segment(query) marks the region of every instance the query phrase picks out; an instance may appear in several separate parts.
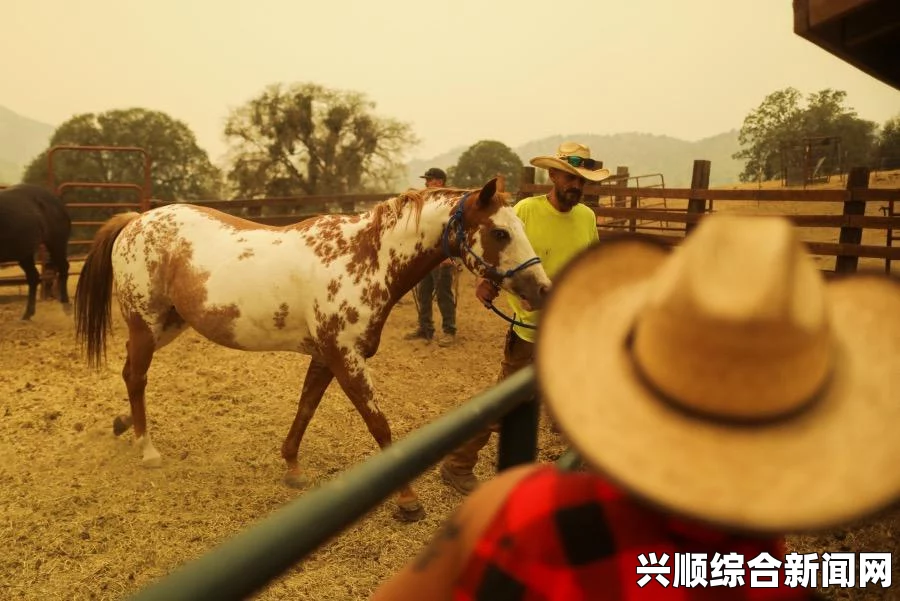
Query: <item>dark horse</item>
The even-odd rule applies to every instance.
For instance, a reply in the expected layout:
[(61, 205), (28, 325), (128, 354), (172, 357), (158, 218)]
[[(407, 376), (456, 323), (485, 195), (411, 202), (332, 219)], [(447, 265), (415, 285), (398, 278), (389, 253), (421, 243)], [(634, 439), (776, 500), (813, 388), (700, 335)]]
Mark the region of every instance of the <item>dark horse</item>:
[(67, 288), (68, 270), (67, 247), (71, 232), (71, 219), (60, 198), (41, 186), (26, 184), (21, 184), (0, 190), (0, 262), (16, 261), (25, 273), (28, 284), (27, 306), (21, 320), (28, 320), (35, 314), (36, 294), (40, 276), (35, 264), (35, 255), (42, 242), (49, 254), (50, 262), (58, 274), (60, 300), (66, 311), (70, 308)]

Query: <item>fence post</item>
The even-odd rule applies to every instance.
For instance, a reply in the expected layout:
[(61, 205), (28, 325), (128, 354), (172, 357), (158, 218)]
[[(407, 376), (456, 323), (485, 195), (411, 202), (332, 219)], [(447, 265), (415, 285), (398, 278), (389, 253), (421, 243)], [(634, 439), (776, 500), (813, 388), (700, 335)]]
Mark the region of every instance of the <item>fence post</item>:
[(534, 397), (528, 401), (520, 404), (502, 418), (498, 444), (497, 470), (501, 471), (514, 466), (534, 462), (537, 456), (537, 446), (539, 411), (539, 400)]
[[(866, 200), (855, 200), (851, 191), (855, 188), (868, 188), (870, 170), (866, 167), (855, 167), (850, 170), (847, 180), (846, 189), (851, 192), (849, 199), (844, 202), (843, 215), (865, 215)], [(839, 244), (862, 244), (862, 227), (845, 227), (840, 228)], [(835, 263), (835, 272), (842, 273), (857, 271), (858, 261), (858, 256), (837, 255)]]
[[(709, 189), (709, 184), (711, 162), (708, 160), (694, 160), (693, 166), (691, 190)], [(688, 201), (687, 214), (702, 214), (706, 212), (706, 199), (700, 198), (690, 198)], [(685, 222), (685, 235), (688, 235), (694, 228), (697, 224)]]
[(525, 166), (522, 171), (519, 188), (516, 195), (516, 201), (521, 200), (533, 194), (533, 192), (524, 192), (523, 189), (526, 185), (533, 185), (535, 182), (536, 168), (532, 166)]
[[(627, 182), (629, 175), (629, 168), (626, 166), (617, 166), (617, 169), (615, 177), (616, 181), (616, 187), (620, 187), (623, 185), (623, 181)], [(625, 208), (625, 196), (620, 196), (614, 197), (614, 206)]]

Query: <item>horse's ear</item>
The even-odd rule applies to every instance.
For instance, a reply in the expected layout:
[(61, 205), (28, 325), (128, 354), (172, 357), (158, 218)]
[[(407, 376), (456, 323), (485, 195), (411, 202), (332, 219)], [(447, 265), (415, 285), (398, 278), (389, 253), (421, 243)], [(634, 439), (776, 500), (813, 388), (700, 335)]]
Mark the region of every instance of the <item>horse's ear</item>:
[(496, 178), (497, 182), (496, 193), (505, 193), (505, 176), (499, 173)]
[(497, 190), (497, 178), (493, 178), (483, 186), (480, 192), (478, 201), (479, 207), (485, 207), (490, 204)]

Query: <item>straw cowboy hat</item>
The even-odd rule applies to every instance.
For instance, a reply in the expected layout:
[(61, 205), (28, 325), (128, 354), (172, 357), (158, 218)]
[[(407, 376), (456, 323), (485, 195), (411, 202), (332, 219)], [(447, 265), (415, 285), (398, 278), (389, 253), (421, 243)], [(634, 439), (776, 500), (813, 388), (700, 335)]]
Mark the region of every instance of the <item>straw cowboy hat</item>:
[(556, 168), (579, 176), (594, 182), (598, 182), (608, 178), (610, 174), (609, 170), (600, 167), (600, 162), (591, 158), (590, 148), (582, 144), (574, 142), (564, 142), (558, 148), (555, 156), (539, 156), (530, 160), (531, 165), (546, 169)]
[(882, 274), (855, 274), (825, 280), (789, 222), (779, 217), (743, 217), (710, 214), (675, 251), (638, 236), (599, 242), (568, 263), (556, 279), (537, 334), (535, 367), (541, 396), (564, 434), (590, 466), (637, 497), (673, 513), (741, 531), (770, 532), (810, 531), (845, 523), (888, 506), (900, 496), (900, 438), (895, 431), (900, 423), (900, 282)]

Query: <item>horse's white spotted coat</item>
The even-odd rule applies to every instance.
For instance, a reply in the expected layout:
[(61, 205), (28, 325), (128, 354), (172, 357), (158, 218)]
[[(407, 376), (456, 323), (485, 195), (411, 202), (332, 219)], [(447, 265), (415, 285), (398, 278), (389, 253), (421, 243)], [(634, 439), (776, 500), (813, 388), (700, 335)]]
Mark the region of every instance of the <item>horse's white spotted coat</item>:
[[(352, 370), (362, 370), (362, 359), (370, 350), (359, 343), (368, 336), (377, 336), (388, 311), (396, 300), (387, 293), (404, 279), (406, 268), (427, 249), (439, 252), (441, 235), (457, 198), (444, 194), (424, 203), (418, 225), (412, 207), (405, 207), (395, 221), (385, 214), (379, 247), (373, 256), (360, 256), (352, 243), (372, 225), (372, 218), (337, 215), (325, 217), (307, 227), (250, 229), (245, 222), (219, 220), (216, 214), (190, 205), (174, 204), (148, 212), (126, 226), (115, 243), (112, 257), (116, 288), (122, 301), (123, 314), (137, 313), (152, 329), (158, 348), (168, 343), (180, 329), (165, 325), (167, 315), (172, 308), (197, 331), (216, 343), (246, 350), (265, 351), (294, 351), (315, 355), (321, 353), (325, 344), (335, 344), (352, 364)], [(493, 226), (509, 231), (510, 241), (499, 255), (499, 271), (505, 271), (534, 256), (521, 222), (510, 207), (502, 207), (492, 216)], [(474, 252), (483, 256), (486, 250), (479, 233), (469, 238)], [(534, 282), (546, 277), (538, 265), (522, 272)], [(471, 256), (462, 259), (476, 274), (484, 270)], [(337, 319), (337, 328), (323, 328), (322, 320)]]
[[(441, 246), (442, 235), (463, 192), (456, 190), (428, 190), (403, 194), (362, 215), (330, 215), (280, 228), (261, 225), (206, 208), (178, 203), (139, 215), (114, 217), (98, 234), (95, 248), (111, 250), (108, 263), (93, 251), (80, 282), (79, 335), (88, 340), (89, 356), (97, 360), (104, 347), (106, 328), (107, 278), (111, 277), (122, 314), (129, 326), (129, 353), (123, 375), (128, 386), (136, 435), (146, 465), (158, 464), (162, 459), (150, 441), (144, 417), (145, 377), (153, 352), (169, 343), (188, 326), (217, 344), (249, 351), (294, 351), (312, 356), (295, 418), (282, 447), (289, 482), (299, 479), (298, 449), (305, 429), (332, 377), (338, 381), (382, 449), (391, 443), (390, 426), (378, 407), (366, 360), (377, 352), (383, 326), (393, 305), (446, 257)], [(460, 259), (474, 274), (485, 275), (488, 264), (502, 273), (515, 268), (536, 256), (512, 207), (496, 196), (493, 181), (465, 201), (464, 241), (485, 263), (465, 251)], [(538, 308), (551, 285), (540, 263), (520, 270), (500, 284)], [(418, 514), (418, 500), (408, 484), (399, 491), (399, 505), (408, 514)], [(452, 254), (460, 252), (455, 231), (449, 240)]]

